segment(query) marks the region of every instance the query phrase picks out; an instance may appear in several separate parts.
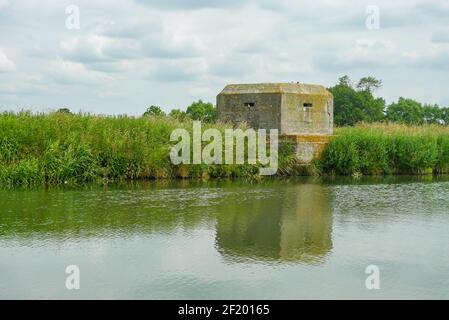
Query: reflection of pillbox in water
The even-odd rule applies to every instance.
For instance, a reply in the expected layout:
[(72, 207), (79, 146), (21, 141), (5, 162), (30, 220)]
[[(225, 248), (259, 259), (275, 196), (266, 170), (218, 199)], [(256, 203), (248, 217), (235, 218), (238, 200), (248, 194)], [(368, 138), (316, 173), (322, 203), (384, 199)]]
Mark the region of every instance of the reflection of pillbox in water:
[(309, 263), (323, 263), (333, 248), (332, 237), (333, 216), (332, 211), (332, 196), (323, 185), (312, 183), (300, 183), (293, 186), (284, 187), (264, 197), (240, 197), (239, 200), (226, 202), (219, 210), (216, 227), (216, 241), (217, 249), (225, 258), (235, 262), (256, 261), (272, 262), (281, 261), (289, 261)]
[(218, 121), (233, 123), (235, 126), (243, 122), (256, 129), (278, 129), (281, 135), (322, 134), (332, 134), (333, 128), (333, 96), (326, 88), (320, 85), (293, 83), (262, 83), (260, 84), (235, 84), (227, 85), (217, 96)]

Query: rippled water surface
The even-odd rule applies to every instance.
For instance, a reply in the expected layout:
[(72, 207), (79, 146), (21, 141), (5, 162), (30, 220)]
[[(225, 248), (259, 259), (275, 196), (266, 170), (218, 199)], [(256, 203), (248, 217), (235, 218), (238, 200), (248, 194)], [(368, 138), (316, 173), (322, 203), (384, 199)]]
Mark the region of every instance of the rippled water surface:
[[(349, 180), (319, 181), (312, 179), (273, 180), (256, 183), (240, 182), (159, 182), (125, 186), (27, 190), (0, 190), (0, 298), (70, 298), (168, 299), (351, 298), (449, 298), (449, 180), (440, 178), (403, 178), (353, 181)], [(69, 265), (78, 265), (81, 273), (81, 290), (67, 290), (65, 268)], [(380, 271), (380, 290), (366, 290), (367, 265), (377, 265)]]

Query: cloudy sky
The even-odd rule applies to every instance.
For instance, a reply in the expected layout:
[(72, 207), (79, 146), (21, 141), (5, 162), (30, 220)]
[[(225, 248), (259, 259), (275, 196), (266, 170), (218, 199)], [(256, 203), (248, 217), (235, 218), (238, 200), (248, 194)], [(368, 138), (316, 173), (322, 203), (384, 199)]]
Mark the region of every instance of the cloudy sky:
[[(372, 75), (383, 80), (384, 88), (378, 92), (389, 102), (403, 96), (417, 99), (421, 101), (449, 106), (449, 0), (349, 1), (314, 0), (310, 1), (288, 0), (101, 0), (0, 0), (0, 110), (21, 110), (47, 111), (66, 106), (75, 111), (112, 114), (140, 114), (151, 104), (159, 105), (166, 110), (185, 107), (193, 101), (199, 99), (215, 102), (215, 95), (228, 83), (300, 81), (306, 83), (317, 83), (330, 86), (342, 75), (347, 74), (354, 79), (367, 75)], [(379, 7), (380, 29), (366, 28), (373, 11), (366, 12), (370, 4)], [(79, 8), (79, 30), (73, 14), (70, 4)]]

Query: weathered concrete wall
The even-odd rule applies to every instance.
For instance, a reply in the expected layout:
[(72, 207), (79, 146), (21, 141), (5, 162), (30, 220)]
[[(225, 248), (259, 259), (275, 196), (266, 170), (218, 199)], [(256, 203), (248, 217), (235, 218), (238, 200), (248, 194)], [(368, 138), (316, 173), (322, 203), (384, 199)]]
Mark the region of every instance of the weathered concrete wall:
[(245, 122), (251, 127), (255, 129), (280, 129), (280, 115), (281, 95), (277, 93), (245, 93), (243, 94), (219, 94), (217, 97), (217, 109), (219, 121), (233, 123), (235, 126)]
[(333, 95), (322, 86), (296, 83), (264, 83), (260, 84), (249, 84), (227, 85), (217, 97), (217, 109), (219, 121), (232, 123), (237, 126), (243, 122), (255, 129), (278, 129), (282, 139), (294, 141), (298, 160), (304, 163), (309, 163), (313, 158), (318, 157), (324, 148), (333, 132)]
[(282, 94), (281, 117), (281, 130), (282, 134), (289, 134), (293, 135), (306, 134), (332, 134), (333, 128), (333, 107), (332, 98), (326, 95), (299, 94), (289, 93)]
[(305, 164), (309, 163), (314, 159), (319, 158), (322, 152), (329, 141), (332, 135), (314, 135), (304, 134), (302, 135), (285, 135), (280, 137), (280, 141), (289, 141), (294, 142), (296, 157), (299, 161)]
[(218, 121), (229, 122), (237, 125), (243, 122), (256, 129), (260, 128), (267, 129), (278, 129), (280, 134), (332, 134), (333, 122), (333, 95), (322, 86), (293, 83), (266, 83), (264, 84), (251, 84), (229, 85), (217, 96), (217, 103)]

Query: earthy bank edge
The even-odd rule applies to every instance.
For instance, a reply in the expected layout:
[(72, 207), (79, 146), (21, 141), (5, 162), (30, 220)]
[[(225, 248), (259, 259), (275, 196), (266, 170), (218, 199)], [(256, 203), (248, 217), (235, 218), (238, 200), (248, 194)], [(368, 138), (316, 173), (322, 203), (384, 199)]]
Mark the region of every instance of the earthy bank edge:
[[(174, 129), (181, 128), (192, 131), (192, 121), (179, 121), (169, 116), (145, 117), (74, 115), (58, 113), (50, 114), (23, 113), (0, 113), (0, 186), (29, 186), (71, 184), (152, 179), (179, 178), (242, 178), (259, 179), (258, 165), (172, 165), (168, 153), (175, 142), (170, 142), (170, 134)], [(334, 135), (319, 159), (305, 167), (296, 160), (293, 144), (286, 142), (280, 144), (278, 176), (303, 175), (355, 175), (449, 173), (449, 127), (439, 126), (408, 126), (381, 124), (374, 124), (336, 129)], [(203, 130), (213, 127), (223, 131), (227, 126), (220, 124), (203, 124)]]

